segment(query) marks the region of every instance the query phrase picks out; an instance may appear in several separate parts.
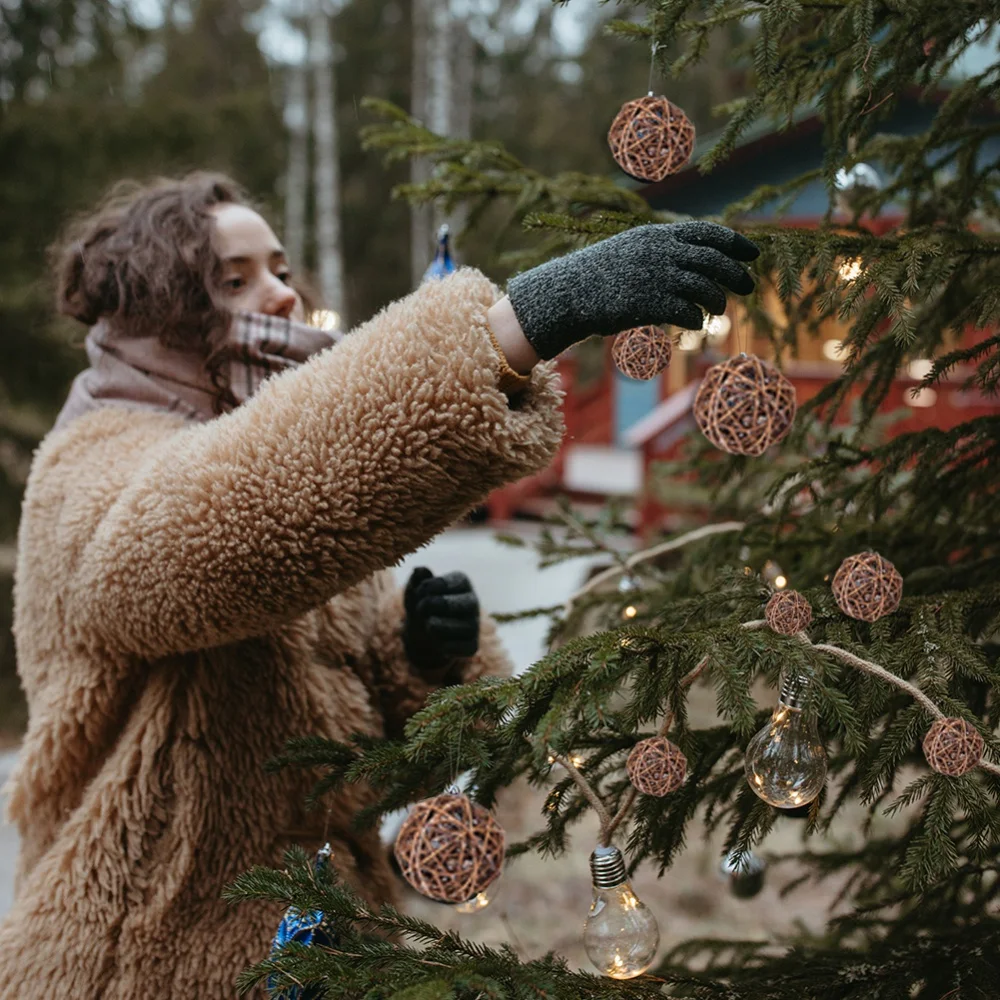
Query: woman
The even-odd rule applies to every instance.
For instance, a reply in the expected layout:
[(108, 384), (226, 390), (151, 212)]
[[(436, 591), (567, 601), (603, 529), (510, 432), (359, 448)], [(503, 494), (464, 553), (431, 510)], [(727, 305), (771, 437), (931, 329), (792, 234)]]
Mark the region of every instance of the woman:
[(350, 821), (372, 796), (359, 785), (340, 789), (326, 816), (304, 810), (308, 776), (266, 774), (262, 765), (291, 737), (395, 734), (435, 686), (508, 670), (506, 658), (464, 581), (417, 573), (404, 602), (388, 570), (502, 485), (542, 469), (555, 454), (562, 430), (551, 358), (583, 336), (659, 320), (694, 327), (726, 305), (722, 285), (746, 294), (754, 285), (738, 262), (757, 256), (753, 245), (729, 230), (701, 223), (641, 227), (520, 275), (504, 294), (470, 268), (393, 303), (338, 344), (298, 322), (305, 314), (280, 243), (230, 180), (209, 174), (119, 193), (77, 228), (58, 261), (59, 309), (91, 326), (87, 344), (92, 366), (77, 379), (60, 419), (36, 452), (23, 504), (15, 588), (15, 639), (31, 721), (10, 790), (10, 812), (23, 838), (15, 905), (0, 929), (0, 996), (37, 995), (51, 999), (230, 998), (238, 971), (264, 954), (281, 913), (266, 905), (229, 909), (218, 898), (222, 886), (253, 863), (277, 863), (290, 842), (317, 847), (326, 825), (339, 871), (371, 902), (391, 900), (392, 879), (375, 833), (358, 834)]

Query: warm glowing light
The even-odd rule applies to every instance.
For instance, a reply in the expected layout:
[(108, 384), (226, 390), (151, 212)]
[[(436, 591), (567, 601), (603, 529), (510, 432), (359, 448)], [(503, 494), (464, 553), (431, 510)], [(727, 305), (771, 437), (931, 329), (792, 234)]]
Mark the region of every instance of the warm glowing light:
[(466, 914), (474, 913), (485, 908), (490, 904), (491, 901), (488, 890), (479, 893), (474, 897), (466, 902), (455, 906), (455, 911), (459, 913)]
[(317, 327), (327, 332), (333, 332), (340, 328), (340, 316), (336, 311), (320, 309), (312, 312), (310, 319), (310, 325)]
[(695, 331), (685, 330), (681, 332), (678, 343), (679, 350), (689, 352), (700, 350), (702, 343), (702, 331)]
[(787, 585), (787, 581), (786, 577), (782, 575), (778, 575), (774, 581), (774, 585), (777, 590), (784, 589)]
[(829, 339), (824, 341), (822, 348), (822, 352), (825, 358), (832, 361), (837, 361), (841, 360), (846, 351), (843, 342), (835, 339)]
[(931, 388), (922, 388), (909, 397), (909, 405), (920, 408), (924, 408), (934, 406), (937, 401), (937, 392)]
[(929, 374), (933, 367), (933, 361), (929, 359), (918, 359), (908, 363), (907, 370), (909, 376), (915, 380), (922, 380)]
[(729, 318), (725, 313), (718, 315), (706, 315), (702, 329), (711, 341), (716, 342), (721, 340), (729, 335), (731, 328), (731, 322)]
[(848, 283), (852, 282), (860, 276), (862, 269), (862, 261), (859, 259), (848, 259), (841, 263), (838, 270), (839, 277), (843, 282)]
[(573, 754), (570, 756), (570, 760), (573, 765), (577, 767), (581, 766), (584, 762), (584, 758), (578, 754)]
[(624, 608), (622, 612), (623, 617), (628, 619), (632, 619), (637, 615), (638, 611), (636, 607), (632, 605), (629, 605)]

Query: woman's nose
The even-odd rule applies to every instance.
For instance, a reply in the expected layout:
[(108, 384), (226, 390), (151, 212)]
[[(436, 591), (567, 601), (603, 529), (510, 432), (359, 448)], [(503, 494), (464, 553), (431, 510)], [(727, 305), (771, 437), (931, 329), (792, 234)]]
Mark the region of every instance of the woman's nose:
[(261, 311), (266, 314), (288, 318), (293, 312), (296, 302), (296, 293), (293, 289), (276, 277), (272, 277), (269, 283), (268, 296)]

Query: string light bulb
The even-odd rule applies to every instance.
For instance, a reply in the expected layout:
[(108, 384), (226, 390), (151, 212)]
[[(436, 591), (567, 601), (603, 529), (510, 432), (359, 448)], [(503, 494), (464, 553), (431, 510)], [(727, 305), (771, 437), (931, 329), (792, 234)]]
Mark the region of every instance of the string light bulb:
[(788, 584), (788, 580), (780, 566), (774, 560), (768, 560), (765, 564), (762, 570), (762, 575), (766, 582), (774, 589), (779, 590), (786, 588)]
[(590, 858), (593, 887), (593, 898), (584, 933), (584, 945), (589, 959), (602, 974), (615, 979), (631, 979), (643, 974), (653, 963), (659, 943), (659, 931), (655, 917), (636, 895), (628, 880), (623, 856), (617, 847), (602, 846), (595, 849)]
[(856, 258), (852, 258), (843, 261), (838, 268), (838, 275), (841, 281), (847, 284), (851, 283), (857, 279), (861, 274), (862, 270), (862, 261)]
[[(620, 594), (628, 594), (638, 590), (639, 585), (635, 578), (627, 573), (621, 577), (618, 586), (618, 590)], [(629, 621), (636, 617), (638, 613), (638, 609), (635, 603), (630, 600), (628, 604), (623, 607), (621, 613), (622, 620)]]
[(702, 329), (712, 343), (718, 343), (727, 337), (731, 330), (731, 322), (728, 316), (724, 313), (717, 315), (706, 314), (704, 320)]
[(794, 808), (813, 801), (822, 789), (827, 774), (827, 756), (818, 733), (815, 716), (801, 711), (809, 679), (802, 674), (790, 674), (786, 678), (770, 721), (750, 741), (745, 752), (745, 773), (751, 789), (765, 802), (779, 808)]
[(476, 913), (490, 905), (499, 881), (495, 881), (485, 889), (476, 894), (473, 898), (463, 903), (457, 904), (454, 908), (456, 912), (464, 915)]

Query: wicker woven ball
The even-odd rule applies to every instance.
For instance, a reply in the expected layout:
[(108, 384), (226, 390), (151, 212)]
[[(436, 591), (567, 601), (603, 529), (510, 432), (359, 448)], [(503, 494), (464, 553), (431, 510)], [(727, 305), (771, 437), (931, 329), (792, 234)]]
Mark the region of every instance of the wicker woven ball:
[(657, 376), (669, 366), (673, 349), (671, 336), (658, 326), (644, 326), (625, 331), (616, 336), (612, 350), (612, 357), (615, 364), (622, 373), (631, 379), (647, 381)]
[(625, 173), (640, 181), (655, 182), (679, 171), (689, 162), (695, 142), (695, 128), (683, 111), (664, 97), (651, 95), (624, 103), (613, 121), (608, 134), (608, 141), (613, 157)]
[(979, 763), (984, 749), (984, 738), (972, 724), (960, 718), (942, 718), (934, 722), (923, 740), (923, 752), (931, 768), (942, 774), (956, 777), (965, 774)]
[(443, 794), (418, 803), (401, 826), (395, 844), (395, 856), (405, 879), (420, 893), (432, 899), (449, 903), (464, 903), (484, 890), (500, 875), (505, 851), (505, 833), (489, 811), (463, 795)]
[(902, 594), (903, 580), (893, 564), (876, 553), (868, 552), (848, 557), (841, 564), (832, 581), (832, 589), (836, 602), (843, 613), (858, 620), (872, 622), (897, 610)]
[(694, 415), (699, 428), (712, 444), (730, 454), (759, 456), (770, 446), (782, 440), (790, 430), (797, 408), (795, 388), (775, 367), (755, 356), (742, 354), (707, 370), (698, 390), (694, 405)]
[(664, 796), (680, 787), (686, 778), (687, 760), (682, 751), (674, 744), (664, 737), (653, 737), (644, 740), (635, 745), (627, 758), (626, 769), (630, 782), (640, 792), (647, 795), (658, 797)]
[(812, 610), (809, 601), (801, 594), (793, 590), (776, 591), (769, 600), (765, 608), (765, 619), (768, 625), (773, 631), (786, 635), (795, 635), (808, 627), (812, 620)]

